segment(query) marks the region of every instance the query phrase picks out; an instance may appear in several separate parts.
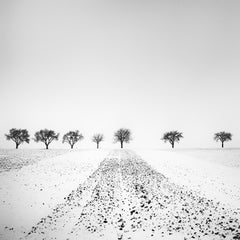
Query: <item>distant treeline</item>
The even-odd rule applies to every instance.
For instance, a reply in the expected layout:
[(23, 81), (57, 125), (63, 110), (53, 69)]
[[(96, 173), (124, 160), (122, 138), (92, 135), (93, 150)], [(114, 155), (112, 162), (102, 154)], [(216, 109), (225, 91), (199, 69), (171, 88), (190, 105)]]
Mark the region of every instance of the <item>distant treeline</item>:
[[(15, 142), (16, 150), (23, 142), (30, 143), (30, 136), (27, 129), (21, 129), (11, 128), (8, 134), (5, 134), (7, 140), (11, 140)], [(45, 144), (47, 150), (52, 141), (57, 141), (59, 138), (59, 133), (57, 133), (53, 130), (45, 129), (35, 132), (33, 140), (36, 142), (41, 142)], [(84, 136), (77, 130), (73, 131), (70, 131), (63, 135), (62, 143), (68, 143), (72, 150), (76, 143), (84, 139)], [(114, 133), (114, 141), (115, 143), (119, 142), (122, 149), (123, 147), (123, 143), (127, 143), (132, 140), (132, 135), (130, 130), (125, 128), (121, 128)], [(175, 143), (179, 142), (183, 137), (183, 133), (176, 131), (171, 131), (164, 133), (161, 139), (165, 142), (169, 142), (174, 149)], [(214, 140), (221, 143), (222, 149), (224, 146), (224, 142), (232, 140), (232, 134), (227, 132), (222, 131), (214, 134)], [(99, 144), (104, 140), (104, 135), (100, 133), (92, 135), (92, 142), (96, 143), (96, 147), (99, 148)]]

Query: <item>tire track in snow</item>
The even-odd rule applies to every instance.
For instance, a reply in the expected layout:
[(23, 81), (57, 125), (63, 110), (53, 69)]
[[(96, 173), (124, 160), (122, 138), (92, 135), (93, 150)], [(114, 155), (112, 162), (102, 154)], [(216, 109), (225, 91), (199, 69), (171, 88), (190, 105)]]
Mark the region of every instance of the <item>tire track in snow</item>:
[(109, 156), (102, 161), (98, 169), (89, 177), (85, 183), (81, 185), (67, 197), (65, 202), (57, 206), (54, 210), (51, 216), (44, 218), (35, 226), (32, 229), (26, 237), (26, 239), (87, 239), (91, 240), (96, 239), (145, 239), (212, 239), (240, 239), (240, 226), (239, 222), (240, 214), (240, 209), (229, 209), (219, 203), (207, 199), (188, 189), (179, 186), (170, 182), (165, 176), (151, 168), (148, 164), (131, 151), (127, 150), (115, 150), (110, 153)]

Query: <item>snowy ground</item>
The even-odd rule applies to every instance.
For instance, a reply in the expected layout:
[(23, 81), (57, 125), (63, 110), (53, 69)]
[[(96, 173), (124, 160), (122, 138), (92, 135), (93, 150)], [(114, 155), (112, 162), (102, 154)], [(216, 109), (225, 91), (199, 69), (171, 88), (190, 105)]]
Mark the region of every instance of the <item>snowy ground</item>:
[(203, 160), (204, 161), (208, 161), (226, 166), (240, 168), (240, 150), (238, 149), (231, 149), (225, 148), (227, 149), (175, 149), (174, 152), (186, 155)]
[[(87, 151), (73, 152), (49, 159), (43, 160), (31, 165), (22, 168), (0, 173), (0, 210), (1, 214), (0, 227), (0, 239), (84, 239), (88, 240), (103, 239), (165, 239), (169, 240), (200, 239), (206, 240), (231, 239), (240, 239), (240, 172), (238, 152), (219, 151), (208, 153), (208, 150), (188, 151), (163, 151), (137, 150), (137, 155), (131, 150), (114, 150), (109, 152), (103, 151)], [(225, 160), (231, 158), (231, 165)]]
[[(66, 150), (52, 150), (56, 153), (61, 154), (60, 156), (49, 158), (52, 153), (48, 150), (45, 154), (47, 158), (40, 160), (33, 159), (29, 162), (20, 160), (16, 158), (15, 162), (23, 162), (26, 164), (20, 169), (15, 169), (16, 164), (12, 165), (14, 169), (0, 173), (0, 239), (7, 240), (11, 240), (18, 239), (23, 236), (43, 217), (51, 213), (52, 209), (59, 203), (63, 202), (65, 197), (74, 189), (75, 189), (96, 169), (107, 153), (106, 151), (79, 151), (63, 154), (62, 153)], [(39, 154), (34, 149), (34, 155), (30, 149), (29, 155), (42, 156), (43, 154), (41, 149)], [(10, 153), (10, 162), (14, 161), (12, 155), (16, 155), (15, 151)], [(27, 150), (23, 153), (26, 155)]]
[(47, 158), (52, 158), (52, 157), (64, 154), (70, 151), (71, 150), (60, 149), (56, 150), (54, 149), (50, 149), (47, 151), (44, 149), (39, 149), (41, 150), (35, 149), (0, 149), (0, 173), (6, 171), (8, 171), (14, 169), (19, 169), (25, 166), (36, 163), (37, 162)]
[(185, 150), (163, 151), (158, 151), (154, 150), (138, 151), (138, 153), (143, 159), (147, 160), (150, 165), (170, 179), (173, 182), (179, 185), (186, 186), (191, 189), (197, 191), (211, 199), (227, 204), (231, 207), (240, 208), (240, 150), (224, 150), (221, 149), (217, 150)]

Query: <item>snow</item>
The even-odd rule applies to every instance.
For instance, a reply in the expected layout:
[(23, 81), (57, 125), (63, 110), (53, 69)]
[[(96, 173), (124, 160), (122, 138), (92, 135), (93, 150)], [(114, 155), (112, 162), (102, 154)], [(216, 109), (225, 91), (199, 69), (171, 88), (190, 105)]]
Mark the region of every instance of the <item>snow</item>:
[(41, 218), (49, 214), (57, 204), (63, 202), (65, 197), (88, 177), (96, 169), (107, 153), (107, 151), (102, 150), (94, 151), (79, 151), (67, 153), (63, 155), (51, 158), (47, 158), (41, 161), (35, 161), (35, 164), (31, 164), (20, 169), (14, 169), (0, 174), (0, 210), (1, 214), (0, 223), (0, 239), (9, 239), (13, 240), (25, 235)]
[(23, 239), (80, 239), (93, 240), (100, 239), (104, 240), (111, 239), (160, 239), (171, 240), (196, 239), (206, 240), (231, 239), (236, 235), (239, 239), (240, 197), (240, 150), (171, 150), (167, 151), (138, 149), (134, 152), (130, 150), (96, 150), (72, 151), (58, 156), (20, 164), (18, 168), (6, 171), (0, 173), (0, 210), (1, 214), (0, 225), (0, 239), (8, 240)]
[(50, 158), (67, 153), (70, 150), (64, 149), (50, 149), (46, 151), (45, 149), (0, 149), (0, 173), (6, 171), (8, 171), (14, 169), (19, 169), (23, 167), (28, 165), (33, 164), (43, 159)]
[(218, 150), (167, 150), (163, 151), (159, 150), (139, 150), (137, 153), (153, 167), (167, 177), (173, 182), (179, 185), (186, 186), (191, 189), (197, 191), (211, 199), (221, 202), (235, 208), (240, 208), (240, 150), (224, 150), (220, 149)]

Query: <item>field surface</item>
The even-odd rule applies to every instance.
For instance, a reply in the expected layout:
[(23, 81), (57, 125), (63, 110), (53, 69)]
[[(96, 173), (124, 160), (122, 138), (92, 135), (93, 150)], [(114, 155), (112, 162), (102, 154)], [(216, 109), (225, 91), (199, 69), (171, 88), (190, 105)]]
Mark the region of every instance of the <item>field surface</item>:
[[(219, 151), (215, 154), (207, 151), (162, 151), (138, 150), (137, 154), (130, 150), (116, 150), (108, 151), (103, 150), (99, 151), (77, 151), (64, 154), (25, 165), (21, 168), (5, 171), (0, 174), (0, 192), (1, 196), (0, 209), (3, 214), (0, 221), (0, 239), (104, 239), (172, 239), (176, 240), (193, 239), (213, 240), (224, 239), (240, 239), (240, 183), (239, 152), (234, 152)], [(231, 164), (227, 163), (226, 158), (231, 158)]]
[(4, 149), (0, 149), (0, 173), (6, 171), (8, 171), (14, 169), (19, 169), (25, 166), (32, 164), (37, 163), (37, 162), (47, 158), (51, 158), (55, 156), (61, 155), (65, 153), (69, 152), (69, 150), (52, 150), (52, 149), (47, 151), (44, 149), (40, 150), (20, 149), (16, 150)]

